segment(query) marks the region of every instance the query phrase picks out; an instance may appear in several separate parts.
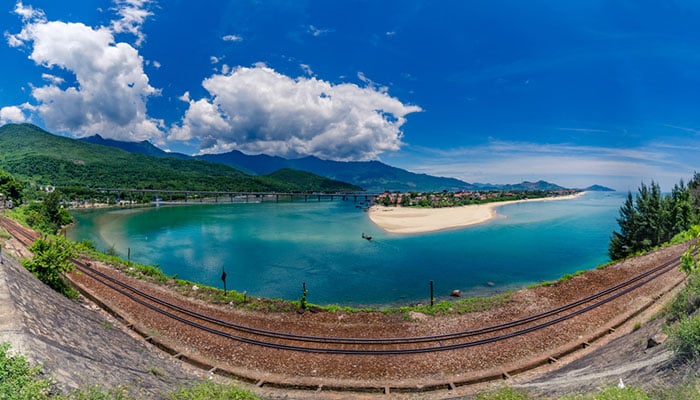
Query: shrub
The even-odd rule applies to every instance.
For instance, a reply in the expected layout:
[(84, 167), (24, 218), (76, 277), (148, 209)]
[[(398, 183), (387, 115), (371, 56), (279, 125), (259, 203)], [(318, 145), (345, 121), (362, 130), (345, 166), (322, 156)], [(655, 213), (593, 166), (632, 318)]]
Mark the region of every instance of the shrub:
[(75, 256), (75, 251), (69, 242), (59, 236), (53, 239), (37, 239), (28, 249), (35, 255), (30, 259), (26, 259), (22, 260), (23, 266), (32, 273), (40, 280), (55, 290), (70, 298), (77, 298), (77, 293), (66, 282), (61, 274), (72, 270), (74, 266), (69, 259)]
[(673, 328), (669, 330), (669, 345), (679, 356), (693, 360), (700, 358), (700, 315), (685, 317)]
[(688, 276), (686, 285), (665, 309), (666, 318), (670, 322), (677, 321), (693, 313), (700, 308), (700, 273), (696, 272)]
[(479, 393), (476, 397), (477, 400), (528, 400), (532, 398), (524, 392), (513, 389), (509, 387), (505, 387), (500, 389)]
[(0, 346), (0, 399), (25, 399), (29, 400), (40, 399), (48, 399), (51, 388), (51, 382), (40, 377), (41, 371), (41, 367), (31, 367), (27, 361), (23, 356), (14, 356), (7, 353), (10, 347), (9, 343), (2, 343)]
[(231, 385), (216, 384), (211, 382), (204, 382), (189, 388), (181, 388), (177, 390), (170, 395), (170, 398), (174, 400), (225, 400), (259, 400), (259, 398), (247, 391), (239, 389)]

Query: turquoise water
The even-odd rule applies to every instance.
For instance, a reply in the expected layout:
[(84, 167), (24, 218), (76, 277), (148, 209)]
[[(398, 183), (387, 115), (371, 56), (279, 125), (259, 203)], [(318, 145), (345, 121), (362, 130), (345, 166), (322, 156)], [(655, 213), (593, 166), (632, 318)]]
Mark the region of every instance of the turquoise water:
[[(227, 287), (250, 295), (299, 300), (304, 281), (308, 290), (308, 301), (317, 304), (371, 305), (424, 302), (429, 300), (429, 281), (433, 279), (436, 297), (443, 298), (456, 288), (468, 295), (484, 295), (520, 287), (584, 269), (591, 269), (608, 261), (607, 246), (612, 231), (617, 228), (615, 220), (624, 197), (617, 193), (588, 193), (578, 199), (514, 204), (498, 207), (499, 218), (478, 226), (426, 234), (401, 235), (382, 232), (353, 201), (171, 206), (130, 209), (116, 209), (74, 212), (78, 223), (67, 232), (72, 240), (91, 239), (100, 250), (112, 249), (126, 259), (129, 247), (133, 261), (159, 265), (165, 273), (206, 285), (222, 287), (220, 277), (223, 266), (227, 273)], [(374, 237), (371, 242), (360, 238), (363, 232)]]

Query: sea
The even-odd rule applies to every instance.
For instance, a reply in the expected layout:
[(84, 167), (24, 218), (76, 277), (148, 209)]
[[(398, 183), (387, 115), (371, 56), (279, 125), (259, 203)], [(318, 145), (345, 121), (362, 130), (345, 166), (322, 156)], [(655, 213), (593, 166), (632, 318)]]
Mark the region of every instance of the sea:
[[(364, 208), (353, 200), (276, 202), (241, 204), (203, 204), (82, 210), (72, 212), (76, 222), (66, 233), (71, 240), (91, 240), (100, 251), (113, 252), (125, 259), (159, 266), (165, 273), (197, 284), (223, 288), (222, 271), (226, 271), (226, 287), (251, 296), (299, 300), (305, 284), (307, 291), (307, 301), (314, 304), (380, 307), (426, 303), (430, 301), (431, 280), (436, 301), (448, 299), (453, 290), (460, 290), (463, 297), (487, 296), (557, 279), (566, 274), (594, 268), (609, 261), (607, 252), (610, 235), (618, 228), (616, 220), (625, 195), (617, 192), (589, 192), (575, 199), (511, 204), (497, 208), (498, 217), (480, 225), (423, 234), (394, 234), (385, 232), (370, 221)], [(363, 239), (363, 234), (371, 236), (372, 240)]]

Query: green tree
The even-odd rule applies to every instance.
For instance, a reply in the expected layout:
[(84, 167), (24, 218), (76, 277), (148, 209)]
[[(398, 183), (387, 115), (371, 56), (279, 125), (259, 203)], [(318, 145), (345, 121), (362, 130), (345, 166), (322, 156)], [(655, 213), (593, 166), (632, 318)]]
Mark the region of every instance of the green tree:
[(669, 224), (667, 229), (672, 232), (682, 232), (688, 230), (696, 220), (696, 212), (693, 206), (691, 191), (685, 185), (682, 179), (679, 184), (675, 185), (668, 199)]
[(690, 200), (695, 210), (700, 209), (700, 173), (695, 172), (693, 177), (688, 183), (687, 190), (688, 188)]
[(11, 199), (17, 205), (21, 204), (23, 198), (22, 194), (24, 187), (24, 185), (7, 172), (0, 170), (0, 194), (6, 195), (6, 198)]
[(611, 259), (616, 260), (641, 251), (648, 251), (654, 247), (671, 240), (673, 236), (690, 228), (693, 222), (697, 220), (697, 211), (693, 205), (691, 191), (682, 181), (674, 187), (670, 195), (664, 196), (661, 191), (659, 184), (652, 181), (651, 185), (641, 184), (635, 197), (629, 191), (627, 197), (620, 209), (620, 215), (617, 220), (620, 230), (613, 232), (609, 245), (608, 252)]
[(35, 275), (38, 279), (59, 292), (71, 298), (76, 297), (76, 292), (67, 284), (62, 275), (63, 273), (71, 271), (74, 267), (70, 259), (75, 256), (75, 251), (69, 242), (61, 237), (56, 237), (52, 239), (38, 239), (28, 248), (33, 254), (32, 259), (23, 259), (22, 263), (24, 267)]
[(620, 228), (620, 232), (614, 231), (609, 246), (609, 255), (612, 260), (622, 259), (633, 252), (631, 250), (637, 247), (633, 241), (636, 236), (637, 222), (639, 217), (634, 205), (632, 194), (629, 191), (627, 197), (619, 212), (620, 215), (617, 221)]
[(47, 234), (56, 234), (61, 227), (70, 223), (73, 219), (61, 203), (61, 194), (55, 191), (45, 196), (42, 202), (34, 202), (28, 205), (26, 210), (27, 218), (27, 223), (33, 228)]

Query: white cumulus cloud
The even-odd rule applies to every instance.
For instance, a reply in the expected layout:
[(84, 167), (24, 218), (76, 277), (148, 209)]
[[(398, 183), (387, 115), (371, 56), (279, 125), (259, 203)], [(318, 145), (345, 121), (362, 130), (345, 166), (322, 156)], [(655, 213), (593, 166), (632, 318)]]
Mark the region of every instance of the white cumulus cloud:
[[(32, 87), (31, 93), (38, 103), (34, 109), (44, 121), (48, 129), (69, 132), (79, 135), (100, 134), (107, 137), (123, 140), (140, 140), (149, 139), (159, 143), (162, 138), (162, 121), (147, 117), (146, 102), (149, 97), (159, 95), (159, 91), (151, 86), (143, 68), (144, 61), (136, 49), (127, 43), (115, 41), (114, 33), (128, 26), (116, 24), (111, 27), (89, 27), (82, 23), (70, 23), (59, 21), (47, 21), (40, 12), (34, 10), (18, 12), (25, 23), (20, 33), (6, 36), (9, 44), (14, 47), (26, 46), (31, 48), (30, 60), (47, 69), (61, 69), (75, 76), (74, 85), (63, 88), (58, 86), (66, 83), (53, 74), (44, 73), (43, 78), (49, 81), (46, 86)], [(135, 28), (140, 22), (139, 13), (132, 10), (148, 2), (144, 0), (117, 1), (123, 11), (121, 19), (133, 21), (127, 25)]]
[(0, 108), (0, 126), (8, 123), (20, 123), (27, 122), (27, 118), (22, 109), (18, 106), (8, 106)]
[(180, 123), (171, 127), (169, 139), (184, 141), (198, 141), (201, 152), (224, 152), (236, 149), (250, 153), (263, 153), (290, 157), (304, 155), (314, 155), (324, 159), (347, 160), (362, 160), (375, 159), (384, 152), (399, 150), (402, 144), (402, 127), (408, 114), (421, 111), (421, 107), (404, 104), (384, 91), (379, 91), (372, 87), (360, 87), (354, 84), (333, 84), (313, 77), (293, 79), (259, 63), (253, 68), (238, 67), (229, 74), (216, 74), (204, 80), (202, 84), (211, 96), (207, 98), (193, 101), (187, 94), (181, 98), (189, 103), (189, 107)]
[(244, 39), (240, 36), (236, 35), (229, 34), (231, 35), (226, 35), (222, 37), (222, 40), (232, 42), (239, 42), (243, 40)]

